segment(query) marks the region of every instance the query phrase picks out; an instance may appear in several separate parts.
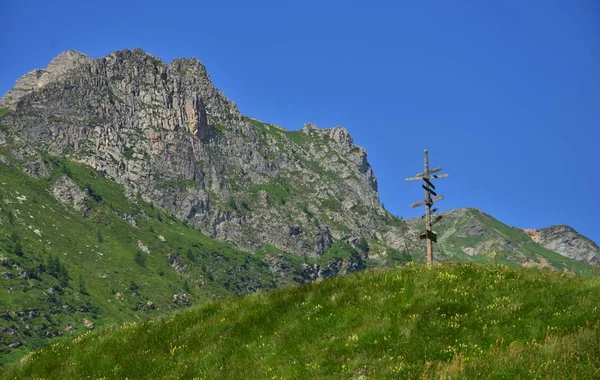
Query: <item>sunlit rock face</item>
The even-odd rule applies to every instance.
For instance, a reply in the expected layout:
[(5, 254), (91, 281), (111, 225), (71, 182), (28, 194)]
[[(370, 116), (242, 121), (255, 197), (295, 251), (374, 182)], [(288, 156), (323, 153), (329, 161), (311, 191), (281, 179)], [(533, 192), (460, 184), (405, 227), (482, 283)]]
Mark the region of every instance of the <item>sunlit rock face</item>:
[(73, 50), (62, 53), (43, 70), (35, 70), (20, 78), (14, 88), (1, 99), (0, 106), (13, 110), (3, 123), (40, 149), (89, 165), (105, 176), (123, 185), (132, 200), (137, 195), (185, 220), (204, 233), (222, 240), (228, 240), (247, 250), (254, 250), (268, 244), (298, 255), (317, 257), (336, 239), (352, 241), (360, 237), (372, 238), (384, 227), (387, 214), (380, 204), (376, 180), (364, 149), (355, 145), (348, 131), (342, 127), (322, 129), (311, 123), (294, 132), (242, 116), (235, 105), (214, 87), (204, 66), (197, 59), (176, 59), (168, 64), (139, 49), (119, 51), (95, 60)]

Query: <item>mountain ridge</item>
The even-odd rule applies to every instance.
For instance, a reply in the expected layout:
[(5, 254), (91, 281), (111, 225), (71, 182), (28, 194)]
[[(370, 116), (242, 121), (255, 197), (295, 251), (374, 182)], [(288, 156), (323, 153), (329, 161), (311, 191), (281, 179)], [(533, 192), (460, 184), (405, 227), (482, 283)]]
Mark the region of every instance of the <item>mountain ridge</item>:
[[(196, 59), (174, 59), (168, 64), (138, 49), (118, 51), (95, 60), (74, 51), (61, 54), (43, 70), (35, 70), (18, 79), (19, 84), (0, 99), (0, 284), (5, 291), (0, 297), (0, 304), (6, 311), (0, 317), (0, 363), (13, 360), (54, 338), (112, 324), (149, 318), (170, 311), (230, 295), (311, 283), (335, 276), (383, 266), (391, 267), (424, 262), (424, 247), (418, 236), (423, 228), (423, 219), (404, 220), (391, 215), (380, 203), (376, 179), (365, 152), (342, 126), (322, 130), (310, 122), (294, 132), (244, 115), (212, 84), (205, 67)], [(595, 254), (580, 256), (581, 263), (534, 242), (523, 230), (510, 227), (479, 210), (468, 208), (447, 211), (434, 229), (439, 238), (433, 254), (436, 261), (492, 262), (592, 274)]]
[(572, 258), (576, 260), (589, 263), (600, 267), (600, 247), (592, 240), (579, 233), (573, 228), (567, 225), (560, 224), (558, 225), (553, 225), (539, 229), (523, 229), (524, 232), (530, 236), (532, 240), (548, 249), (559, 253), (564, 256)]
[[(379, 204), (375, 179), (363, 149), (355, 146), (345, 129), (338, 127), (327, 130), (306, 127), (301, 131), (283, 131), (252, 119), (245, 119), (234, 104), (213, 87), (203, 65), (195, 59), (175, 59), (168, 65), (138, 49), (119, 51), (102, 58), (78, 63), (42, 86), (21, 94), (17, 102), (12, 95), (0, 103), (13, 107), (15, 113), (36, 107), (53, 108), (33, 125), (20, 125), (20, 133), (36, 144), (43, 144), (52, 154), (63, 154), (68, 150), (75, 151), (69, 156), (95, 168), (122, 184), (133, 193), (139, 192), (157, 204), (171, 209), (211, 236), (232, 241), (247, 249), (256, 249), (266, 242), (299, 254), (320, 255), (332, 239), (344, 233), (333, 226), (349, 212), (337, 203), (351, 207), (359, 204), (375, 210), (379, 215), (355, 227), (365, 236), (385, 213)], [(322, 201), (332, 205), (325, 212), (314, 209), (308, 212), (317, 216), (314, 221), (302, 216), (305, 228), (300, 235), (287, 236), (290, 229), (296, 230), (293, 221), (281, 213), (243, 215), (237, 207), (227, 207), (231, 197), (242, 198), (235, 183), (250, 182), (255, 189), (243, 188), (260, 193), (261, 185), (282, 195), (291, 190), (287, 184), (276, 183), (281, 176), (285, 182), (293, 175), (297, 191), (311, 191), (315, 180), (298, 183), (297, 179), (309, 175), (313, 177), (344, 169), (346, 178), (336, 178), (341, 186), (317, 188), (315, 194), (324, 193)], [(263, 234), (273, 217), (281, 221), (277, 239), (271, 239)], [(167, 180), (189, 182), (160, 188), (158, 176)], [(249, 227), (248, 218), (257, 224), (250, 227), (257, 242), (245, 241), (250, 234), (241, 230)], [(184, 187), (195, 183), (204, 194), (190, 194)], [(265, 201), (265, 194), (245, 200), (245, 204)], [(333, 221), (325, 229), (322, 225), (324, 218)], [(122, 134), (141, 134), (143, 139), (134, 136), (130, 139)], [(60, 133), (54, 133), (58, 123), (62, 127)], [(60, 90), (61, 100), (54, 99)], [(322, 243), (311, 244), (316, 239)], [(52, 85), (60, 87), (53, 91)]]
[[(301, 130), (291, 131), (242, 115), (235, 104), (213, 86), (205, 66), (195, 58), (176, 58), (167, 63), (139, 48), (120, 50), (100, 58), (91, 58), (80, 52), (69, 50), (52, 59), (46, 68), (33, 70), (17, 80), (17, 84), (0, 99), (0, 105), (9, 108), (8, 122), (17, 111), (19, 102), (31, 100), (21, 108), (45, 108), (59, 93), (64, 99), (46, 115), (28, 115), (35, 120), (34, 127), (17, 122), (27, 115), (18, 115), (16, 120), (21, 134), (33, 134), (25, 138), (54, 154), (66, 154), (69, 159), (88, 165), (124, 186), (130, 200), (135, 194), (176, 214), (210, 236), (229, 241), (248, 251), (255, 251), (267, 243), (300, 255), (318, 257), (334, 240), (343, 238), (354, 245), (361, 237), (382, 239), (396, 250), (406, 248), (406, 240), (415, 240), (415, 234), (404, 237), (400, 222), (388, 223), (395, 219), (379, 202), (376, 178), (366, 158), (366, 150), (356, 145), (347, 130), (340, 126), (322, 130), (312, 123), (306, 123)], [(98, 104), (84, 104), (87, 108), (82, 116), (80, 101), (62, 95), (86, 87), (82, 97), (91, 96)], [(120, 118), (107, 110), (125, 102), (120, 97), (125, 97), (127, 114)], [(37, 99), (35, 94), (54, 84), (60, 88), (48, 91), (44, 104)], [(32, 173), (45, 174), (39, 159), (28, 170)], [(594, 251), (581, 260), (597, 264), (599, 253)], [(170, 91), (152, 91), (152, 87), (169, 87), (167, 78), (174, 82)], [(314, 183), (328, 177), (333, 181), (325, 186), (314, 188)], [(119, 138), (122, 133), (144, 135), (131, 139)], [(100, 98), (89, 86), (103, 88)], [(307, 175), (313, 177), (301, 184), (297, 179)], [(173, 156), (165, 160), (156, 160), (153, 156)], [(339, 182), (345, 182), (349, 186), (341, 192)], [(52, 129), (60, 129), (58, 136), (52, 136)], [(290, 205), (289, 198), (302, 200)], [(222, 158), (227, 155), (237, 156), (232, 160)], [(310, 193), (310, 202), (301, 199)], [(574, 253), (558, 252), (574, 258)], [(256, 212), (261, 209), (270, 208), (270, 212)], [(221, 145), (235, 145), (224, 150)], [(202, 152), (216, 149), (216, 154)], [(102, 111), (97, 115), (94, 105)], [(358, 181), (347, 180), (354, 175)]]

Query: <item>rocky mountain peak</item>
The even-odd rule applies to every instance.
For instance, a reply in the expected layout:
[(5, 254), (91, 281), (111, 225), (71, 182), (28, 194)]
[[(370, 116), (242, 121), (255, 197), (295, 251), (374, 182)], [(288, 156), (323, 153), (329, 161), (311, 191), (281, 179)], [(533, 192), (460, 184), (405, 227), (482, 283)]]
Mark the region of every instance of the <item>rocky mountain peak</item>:
[(173, 65), (179, 69), (187, 71), (187, 70), (191, 70), (191, 71), (209, 78), (209, 75), (203, 63), (199, 60), (195, 58), (191, 57), (192, 58), (176, 58), (171, 61), (168, 65)]
[(131, 63), (135, 63), (139, 65), (150, 65), (161, 66), (165, 68), (172, 66), (172, 69), (179, 71), (184, 71), (186, 72), (181, 74), (189, 74), (193, 76), (204, 76), (208, 78), (208, 74), (206, 68), (202, 62), (196, 58), (192, 57), (186, 58), (175, 58), (170, 62), (167, 63), (160, 58), (138, 47), (131, 49), (126, 49), (118, 50), (100, 59), (123, 61), (127, 61)]
[(346, 148), (353, 148), (353, 139), (347, 129), (341, 126), (336, 126), (330, 130), (330, 137), (340, 145)]
[(564, 256), (580, 261), (596, 265), (600, 265), (600, 247), (593, 241), (580, 234), (570, 226), (564, 225), (554, 225), (540, 229), (524, 229), (523, 231), (535, 242), (550, 250), (554, 251)]
[(365, 150), (356, 146), (345, 128), (320, 129), (308, 122), (301, 131), (291, 131), (241, 115), (236, 105), (213, 85), (204, 65), (195, 58), (172, 59), (168, 64), (140, 49), (117, 51), (96, 60), (76, 52), (65, 52), (53, 60), (46, 69), (29, 74), (2, 100), (15, 110), (3, 121), (10, 129), (38, 149), (88, 165), (106, 177), (124, 186), (127, 194), (135, 194), (186, 221), (209, 236), (230, 241), (247, 250), (256, 250), (268, 243), (288, 252), (318, 257), (334, 240), (349, 236), (370, 238), (385, 222), (385, 213), (379, 201), (376, 179), (366, 157)]
[(312, 131), (316, 131), (320, 129), (315, 124), (311, 122), (308, 122), (303, 125), (302, 130), (305, 134), (310, 134)]
[(80, 52), (73, 50), (68, 50), (61, 53), (53, 59), (50, 62), (46, 68), (45, 71), (52, 73), (63, 73), (70, 69), (71, 69), (85, 63), (89, 63), (91, 60), (88, 56)]
[(27, 73), (18, 79), (14, 88), (7, 92), (0, 100), (0, 106), (15, 109), (17, 104), (21, 98), (30, 93), (45, 86), (50, 83), (60, 79), (65, 76), (67, 72), (91, 61), (86, 55), (76, 51), (69, 50), (61, 53), (52, 60), (50, 62), (45, 69), (36, 69)]

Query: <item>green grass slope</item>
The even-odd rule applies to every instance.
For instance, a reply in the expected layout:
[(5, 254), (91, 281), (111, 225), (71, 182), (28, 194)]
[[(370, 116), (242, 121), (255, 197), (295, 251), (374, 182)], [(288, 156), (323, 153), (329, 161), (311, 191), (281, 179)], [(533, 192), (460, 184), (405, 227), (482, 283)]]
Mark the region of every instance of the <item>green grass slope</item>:
[[(40, 347), (50, 339), (60, 339), (84, 332), (93, 324), (96, 329), (108, 325), (153, 318), (165, 312), (234, 294), (239, 294), (305, 282), (303, 275), (305, 259), (267, 247), (256, 253), (244, 252), (229, 244), (208, 237), (138, 197), (126, 198), (123, 187), (101, 176), (90, 167), (47, 155), (40, 156), (50, 175), (40, 178), (34, 178), (24, 173), (21, 167), (29, 162), (15, 158), (15, 152), (30, 147), (16, 145), (0, 146), (0, 153), (6, 161), (0, 164), (0, 366), (16, 360), (32, 349)], [(71, 206), (60, 203), (52, 194), (53, 185), (61, 176), (67, 176), (86, 194), (85, 209), (77, 211)], [(322, 259), (311, 259), (310, 264), (320, 264), (358, 254), (354, 248), (336, 243)], [(267, 262), (269, 256), (288, 257), (283, 273), (274, 275)], [(147, 253), (140, 247), (140, 243), (149, 249)]]
[(205, 378), (261, 378), (276, 379), (299, 378), (549, 378), (598, 378), (600, 374), (600, 279), (544, 270), (464, 263), (428, 266), (410, 265), (402, 269), (374, 270), (327, 280), (319, 283), (213, 302), (156, 320), (127, 324), (100, 332), (89, 332), (72, 340), (60, 342), (30, 354), (3, 374), (6, 379), (37, 378), (59, 379), (70, 378)]
[[(100, 176), (90, 168), (54, 158), (47, 158), (52, 174), (47, 178), (32, 178), (22, 172), (15, 161), (10, 165), (0, 164), (0, 325), (0, 364), (14, 360), (32, 348), (40, 347), (49, 338), (86, 331), (84, 319), (94, 322), (96, 328), (103, 325), (151, 318), (169, 310), (233, 294), (285, 285), (288, 278), (275, 279), (264, 263), (249, 253), (243, 252), (229, 244), (211, 239), (140, 199), (132, 201), (126, 198), (122, 187)], [(83, 189), (87, 189), (86, 212), (78, 211), (57, 201), (51, 194), (52, 183), (65, 173)], [(187, 298), (174, 303), (174, 294), (187, 294)], [(137, 242), (142, 242), (149, 250), (149, 254), (142, 251)], [(135, 227), (123, 220), (124, 215), (135, 221)]]

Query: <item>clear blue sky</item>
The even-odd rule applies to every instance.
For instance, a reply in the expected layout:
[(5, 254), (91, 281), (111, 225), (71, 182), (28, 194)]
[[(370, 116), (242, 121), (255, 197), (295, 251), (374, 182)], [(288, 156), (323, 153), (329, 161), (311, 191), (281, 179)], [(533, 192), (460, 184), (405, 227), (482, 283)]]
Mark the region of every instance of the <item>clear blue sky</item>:
[(237, 104), (244, 114), (296, 130), (309, 120), (321, 127), (347, 126), (357, 143), (365, 147), (378, 178), (382, 202), (395, 214), (411, 218), (419, 212), (408, 207), (423, 196), (418, 184), (403, 181), (422, 169), (422, 149), (429, 148), (432, 166), (442, 165), (452, 176), (437, 183), (447, 199), (440, 203), (441, 210), (467, 206), (477, 207), (510, 225), (537, 228), (555, 224), (567, 224), (600, 243), (600, 203), (596, 191), (600, 189), (600, 6), (597, 0), (531, 1), (310, 1), (109, 1), (20, 1), (3, 1), (0, 7), (1, 42), (0, 65), (0, 94), (9, 89), (20, 75), (34, 68), (42, 68), (62, 50), (73, 49), (97, 58), (119, 49), (139, 47), (168, 61), (176, 57), (196, 57), (205, 63), (216, 86)]

